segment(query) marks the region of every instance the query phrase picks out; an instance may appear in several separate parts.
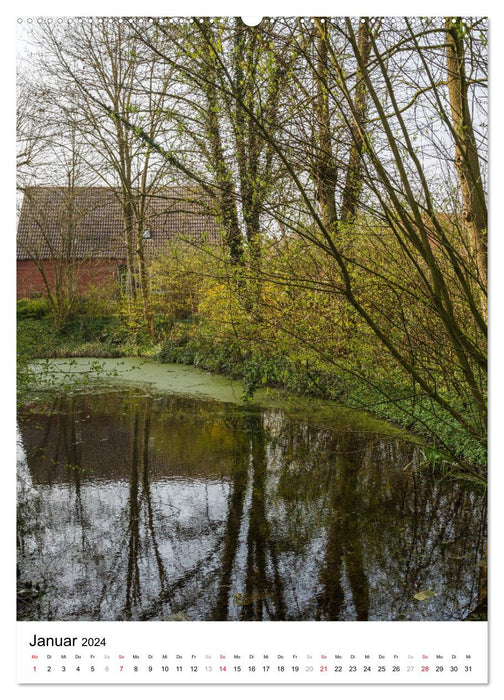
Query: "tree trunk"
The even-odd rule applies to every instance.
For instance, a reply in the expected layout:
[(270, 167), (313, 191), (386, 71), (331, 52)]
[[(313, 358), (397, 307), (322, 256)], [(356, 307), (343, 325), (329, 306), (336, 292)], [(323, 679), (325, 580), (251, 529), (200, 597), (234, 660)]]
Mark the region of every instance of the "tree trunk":
[[(221, 134), (221, 126), (219, 120), (220, 107), (217, 94), (218, 76), (218, 68), (214, 54), (209, 53), (208, 79), (204, 85), (206, 99), (207, 103), (206, 130), (210, 148), (211, 162), (215, 175), (217, 187), (216, 201), (219, 215), (224, 233), (225, 240), (232, 265), (243, 265), (243, 243), (238, 218), (235, 189), (233, 185), (233, 174), (226, 161)], [(206, 30), (210, 32), (210, 26), (208, 21), (205, 26)], [(208, 50), (206, 46), (201, 50)]]
[(142, 297), (143, 313), (144, 320), (148, 334), (152, 337), (154, 333), (153, 319), (150, 295), (150, 282), (145, 260), (145, 256), (143, 240), (143, 233), (145, 229), (145, 222), (144, 218), (140, 218), (137, 222), (137, 231), (136, 252), (138, 263), (138, 268), (140, 285), (140, 289)]
[(329, 101), (329, 95), (327, 86), (328, 64), (328, 58), (327, 31), (326, 26), (319, 25), (317, 29), (318, 33), (317, 40), (317, 69), (316, 73), (317, 95), (316, 107), (317, 127), (317, 137), (315, 145), (315, 176), (317, 188), (317, 198), (320, 204), (324, 223), (329, 230), (333, 230), (337, 224), (338, 218), (335, 199), (335, 190), (337, 182), (338, 169), (334, 162), (332, 146)]
[[(352, 139), (347, 170), (347, 175), (342, 197), (341, 220), (345, 223), (352, 223), (355, 219), (358, 202), (362, 188), (362, 176), (361, 165), (364, 142), (362, 135), (367, 103), (367, 94), (366, 85), (359, 67), (357, 71), (354, 101)], [(358, 41), (358, 50), (364, 65), (368, 64), (371, 47), (370, 34), (368, 20), (366, 19), (359, 24)]]
[(122, 200), (123, 213), (125, 225), (125, 238), (127, 253), (127, 284), (128, 294), (131, 299), (136, 299), (136, 281), (135, 258), (135, 241), (134, 218), (134, 211), (129, 193), (123, 193), (121, 198)]
[(451, 17), (447, 17), (445, 23), (447, 42), (446, 50), (448, 91), (455, 134), (455, 163), (461, 187), (464, 221), (468, 230), (470, 250), (475, 260), (482, 281), (486, 285), (487, 273), (487, 209), (479, 163), (477, 147), (468, 103), (468, 88), (465, 70), (465, 53), (462, 20), (458, 17), (454, 23)]

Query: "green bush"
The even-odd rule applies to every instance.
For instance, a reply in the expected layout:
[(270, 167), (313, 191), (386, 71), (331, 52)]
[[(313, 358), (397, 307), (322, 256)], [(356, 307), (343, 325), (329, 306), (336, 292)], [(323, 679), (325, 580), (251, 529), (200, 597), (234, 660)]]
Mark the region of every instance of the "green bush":
[[(181, 243), (175, 243), (166, 247), (165, 251), (153, 260), (150, 267), (151, 283), (151, 299), (154, 316), (170, 321), (191, 319), (196, 315), (205, 282), (205, 276), (213, 259), (206, 257), (204, 252)], [(214, 269), (217, 264), (213, 263)]]
[(50, 306), (47, 298), (28, 299), (22, 299), (17, 302), (17, 319), (39, 319), (47, 317), (50, 313)]
[(86, 316), (89, 319), (109, 318), (119, 313), (120, 303), (120, 291), (118, 282), (113, 279), (106, 282), (102, 282), (99, 286), (93, 285), (87, 289), (80, 303), (80, 315)]

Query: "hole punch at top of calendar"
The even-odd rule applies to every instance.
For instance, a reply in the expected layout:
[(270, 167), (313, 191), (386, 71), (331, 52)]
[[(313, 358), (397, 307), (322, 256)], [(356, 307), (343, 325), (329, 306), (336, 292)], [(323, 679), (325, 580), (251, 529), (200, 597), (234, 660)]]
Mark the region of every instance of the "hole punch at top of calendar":
[(261, 22), (263, 18), (261, 17), (250, 17), (246, 16), (248, 17), (241, 17), (242, 21), (248, 26), (253, 27), (258, 26)]

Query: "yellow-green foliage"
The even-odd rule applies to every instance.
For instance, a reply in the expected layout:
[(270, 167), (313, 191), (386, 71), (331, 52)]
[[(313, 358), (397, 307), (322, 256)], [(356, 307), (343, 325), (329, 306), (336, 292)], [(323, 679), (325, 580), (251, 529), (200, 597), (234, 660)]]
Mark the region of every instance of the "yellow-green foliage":
[(214, 281), (208, 280), (202, 293), (198, 309), (200, 319), (210, 326), (219, 339), (226, 336), (243, 342), (245, 349), (273, 349), (277, 353), (288, 354), (292, 359), (317, 364), (327, 362), (361, 365), (382, 358), (383, 352), (368, 329), (339, 290), (341, 282), (335, 264), (322, 255), (317, 248), (310, 249), (304, 242), (292, 240), (281, 245), (272, 245), (263, 251), (262, 268), (264, 275), (261, 281), (259, 300), (256, 295), (257, 285), (252, 285), (246, 273), (223, 276), (222, 271)]
[(165, 249), (164, 253), (152, 261), (150, 268), (152, 305), (154, 314), (172, 320), (182, 320), (196, 315), (203, 291), (207, 283), (206, 274), (218, 274), (218, 265), (214, 262), (210, 271), (209, 266), (212, 262), (211, 254), (194, 247), (180, 243), (175, 243)]
[[(376, 386), (401, 387), (412, 400), (424, 391), (421, 382), (451, 402), (470, 422), (481, 423), (477, 430), (484, 431), (482, 409), (473, 399), (476, 392), (485, 393), (485, 377), (476, 364), (471, 368), (478, 385), (469, 386), (464, 370), (439, 311), (432, 299), (432, 272), (414, 249), (407, 250), (391, 229), (375, 221), (362, 221), (339, 230), (337, 244), (344, 257), (355, 304), (348, 297), (345, 280), (335, 258), (315, 244), (293, 237), (277, 243), (265, 241), (262, 245), (259, 276), (256, 267), (231, 265), (218, 258), (217, 252), (175, 248), (153, 264), (153, 297), (157, 313), (172, 320), (198, 317), (198, 335), (208, 343), (233, 350), (237, 358), (262, 364), (273, 358), (283, 358), (310, 371), (336, 371), (354, 381), (359, 378)], [(445, 247), (434, 239), (431, 254), (450, 289), (453, 317), (471, 342), (485, 353), (485, 339), (474, 323), (474, 317), (459, 286), (460, 282), (451, 270)], [(445, 221), (445, 235), (455, 237), (459, 233)], [(373, 329), (372, 324), (380, 329), (382, 340)], [(407, 368), (412, 367), (420, 383)], [(478, 291), (475, 287), (474, 297), (478, 304)]]
[(118, 313), (120, 309), (120, 289), (118, 280), (111, 279), (107, 281), (101, 281), (99, 286), (95, 285), (89, 286), (83, 296), (83, 300), (85, 307), (86, 315), (91, 318), (98, 318), (112, 316)]

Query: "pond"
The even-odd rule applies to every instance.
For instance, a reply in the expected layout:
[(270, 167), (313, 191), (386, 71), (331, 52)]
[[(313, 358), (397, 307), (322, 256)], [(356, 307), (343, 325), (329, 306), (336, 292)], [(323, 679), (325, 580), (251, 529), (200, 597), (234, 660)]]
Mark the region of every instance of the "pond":
[[(18, 620), (463, 620), (477, 605), (485, 586), (483, 561), (486, 537), (486, 506), (483, 496), (452, 480), (438, 479), (418, 467), (421, 447), (395, 428), (328, 405), (266, 401), (261, 405), (243, 405), (233, 392), (219, 401), (196, 388), (203, 373), (165, 367), (158, 372), (174, 372), (175, 387), (111, 381), (71, 390), (67, 387), (39, 393), (19, 411), (18, 510)], [(177, 384), (184, 371), (186, 392)]]

